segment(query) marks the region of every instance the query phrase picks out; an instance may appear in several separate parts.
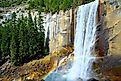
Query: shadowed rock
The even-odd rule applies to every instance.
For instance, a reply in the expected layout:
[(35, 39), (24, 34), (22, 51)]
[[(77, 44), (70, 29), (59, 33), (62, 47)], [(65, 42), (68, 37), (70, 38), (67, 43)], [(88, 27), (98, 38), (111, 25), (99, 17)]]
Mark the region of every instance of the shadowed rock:
[(86, 81), (100, 81), (95, 79), (96, 78), (92, 78)]

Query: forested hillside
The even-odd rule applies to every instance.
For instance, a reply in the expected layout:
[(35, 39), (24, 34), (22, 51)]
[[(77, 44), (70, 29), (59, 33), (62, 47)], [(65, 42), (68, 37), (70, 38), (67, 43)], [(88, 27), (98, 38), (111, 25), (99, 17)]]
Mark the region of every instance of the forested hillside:
[[(39, 54), (37, 55), (44, 56), (44, 52), (42, 51), (46, 50), (44, 48), (44, 29), (42, 25), (43, 23), (43, 21), (41, 15), (40, 17), (41, 13), (39, 13), (39, 18), (38, 20), (36, 16), (33, 22), (32, 17), (29, 11), (29, 14), (28, 12), (29, 17), (27, 17), (21, 16), (18, 20), (15, 13), (12, 14), (12, 19), (7, 20), (0, 25), (0, 60), (1, 60), (3, 64), (5, 60), (9, 58), (10, 58), (11, 62), (12, 63), (16, 65), (23, 64), (23, 63), (28, 61), (29, 58), (33, 56)], [(35, 9), (40, 12), (44, 12), (47, 13), (51, 12), (52, 13), (59, 12), (61, 10), (65, 11), (73, 7), (75, 7), (83, 3), (84, 4), (92, 1), (94, 0), (0, 0), (0, 6), (1, 8), (6, 7), (15, 7), (17, 5), (21, 5), (19, 4), (26, 3), (28, 5), (29, 5), (27, 9), (30, 11), (30, 10)], [(27, 58), (26, 59), (26, 60), (23, 59)]]
[[(1, 45), (0, 50), (0, 60), (4, 60), (3, 61), (7, 58), (5, 57), (10, 57), (11, 63), (16, 64), (14, 65), (18, 65), (23, 64), (23, 63), (28, 61), (28, 59), (30, 60), (34, 59), (30, 59), (32, 55), (33, 56), (38, 55), (44, 56), (44, 29), (42, 25), (43, 21), (41, 16), (39, 12), (39, 17), (37, 20), (36, 16), (33, 22), (32, 17), (29, 11), (29, 14), (28, 12), (29, 17), (24, 17), (22, 14), (22, 17), (18, 19), (16, 17), (16, 13), (13, 13), (12, 15), (12, 19), (7, 20), (2, 24), (0, 26), (0, 47)], [(33, 57), (35, 58), (37, 57)]]
[[(15, 13), (12, 14), (12, 19), (7, 20), (0, 25), (0, 60), (1, 60), (3, 64), (5, 60), (9, 58), (10, 58), (12, 64), (18, 65), (23, 64), (23, 63), (28, 61), (29, 58), (35, 55), (45, 56), (44, 55), (44, 29), (42, 25), (43, 23), (43, 21), (41, 15), (40, 17), (41, 13), (39, 13), (39, 18), (38, 20), (36, 16), (34, 20), (32, 20), (32, 16), (31, 16), (30, 12), (28, 13), (29, 17), (27, 17), (21, 16), (18, 20)], [(83, 3), (84, 4), (92, 1), (94, 0), (0, 0), (0, 7), (11, 7), (22, 4), (23, 3), (27, 3), (25, 4), (29, 5), (27, 9), (30, 10), (35, 9), (40, 12), (44, 12), (47, 13), (51, 12), (52, 13), (59, 12), (61, 10), (65, 11), (73, 7), (75, 7)], [(23, 59), (27, 58), (26, 59), (26, 60)]]

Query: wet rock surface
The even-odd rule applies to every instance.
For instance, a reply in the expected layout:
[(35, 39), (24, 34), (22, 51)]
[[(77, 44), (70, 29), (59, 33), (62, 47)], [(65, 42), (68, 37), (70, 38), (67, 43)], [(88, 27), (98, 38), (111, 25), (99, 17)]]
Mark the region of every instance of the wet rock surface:
[(120, 43), (121, 39), (121, 0), (103, 0), (105, 1), (104, 4), (104, 24), (105, 22), (104, 28), (104, 32), (106, 36), (104, 40), (106, 40), (108, 45), (107, 50), (107, 52), (103, 58), (104, 59), (97, 60), (96, 64), (97, 63), (96, 65), (95, 63), (95, 67), (99, 67), (98, 66), (100, 67), (94, 71), (97, 72), (98, 75), (99, 73), (100, 81), (121, 81), (121, 41)]
[(102, 62), (99, 64), (100, 67), (98, 75), (99, 73), (100, 75), (101, 81), (121, 81), (121, 55), (117, 55), (119, 56), (108, 56), (104, 57)]

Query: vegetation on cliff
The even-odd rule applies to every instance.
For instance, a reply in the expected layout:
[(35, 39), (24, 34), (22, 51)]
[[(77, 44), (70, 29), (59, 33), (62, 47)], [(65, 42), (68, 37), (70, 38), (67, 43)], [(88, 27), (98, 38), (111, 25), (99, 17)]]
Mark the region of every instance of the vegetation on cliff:
[(28, 62), (30, 60), (34, 59), (36, 57), (44, 56), (44, 28), (42, 24), (43, 22), (41, 15), (41, 13), (39, 13), (39, 17), (37, 20), (36, 16), (33, 21), (32, 19), (32, 17), (29, 11), (28, 15), (30, 16), (26, 17), (25, 18), (22, 14), (22, 17), (17, 19), (16, 17), (16, 13), (13, 13), (12, 15), (12, 19), (7, 20), (1, 25), (0, 26), (0, 60), (4, 61), (7, 58), (5, 57), (10, 57), (11, 63), (16, 64), (14, 65), (19, 65), (25, 63), (23, 62)]
[(48, 13), (49, 12), (56, 13), (54, 12), (59, 12), (61, 10), (65, 11), (73, 7), (83, 4), (88, 3), (92, 1), (95, 1), (93, 0), (60, 0), (62, 1), (56, 0), (23, 0), (25, 1), (21, 0), (0, 0), (0, 7), (13, 7), (17, 5), (19, 5), (23, 3), (25, 3), (29, 5), (29, 8), (27, 9), (36, 9), (40, 11)]
[(0, 0), (0, 7), (8, 7), (12, 6), (19, 5), (23, 2), (26, 2), (28, 0)]
[(69, 9), (73, 6), (77, 6), (81, 4), (89, 3), (90, 2), (95, 0), (59, 0), (61, 1), (57, 0), (29, 0), (28, 5), (29, 3), (29, 9), (35, 9), (40, 10), (47, 13), (49, 12), (56, 13), (54, 12), (59, 12), (60, 10), (64, 10), (64, 11)]

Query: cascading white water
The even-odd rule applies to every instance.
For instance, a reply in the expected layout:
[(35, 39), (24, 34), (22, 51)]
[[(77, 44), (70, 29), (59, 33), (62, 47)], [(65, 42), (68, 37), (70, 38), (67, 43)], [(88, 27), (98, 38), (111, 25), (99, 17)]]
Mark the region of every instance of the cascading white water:
[(96, 37), (96, 14), (98, 6), (98, 2), (100, 1), (96, 0), (95, 1), (88, 4), (86, 4), (81, 6), (80, 5), (78, 10), (77, 13), (77, 21), (76, 32), (74, 44), (74, 60), (71, 70), (70, 68), (68, 75), (67, 73), (67, 77), (68, 81), (78, 81), (76, 80), (80, 78), (84, 81), (86, 81), (87, 78), (89, 78), (91, 69), (92, 62), (94, 61), (94, 56), (92, 56), (92, 51), (94, 50), (94, 46)]
[[(80, 6), (79, 7), (77, 13), (77, 17), (76, 32), (74, 44), (74, 60), (71, 68), (70, 69), (71, 64), (70, 60), (65, 67), (63, 66), (58, 67), (58, 68), (48, 75), (45, 79), (45, 81), (87, 81), (88, 78), (90, 78), (90, 75), (92, 64), (95, 59), (96, 58), (92, 55), (92, 51), (94, 50), (96, 35), (96, 14), (98, 6), (98, 2), (100, 1), (96, 0), (95, 1), (88, 4), (87, 4)], [(82, 80), (79, 80), (80, 79)]]

